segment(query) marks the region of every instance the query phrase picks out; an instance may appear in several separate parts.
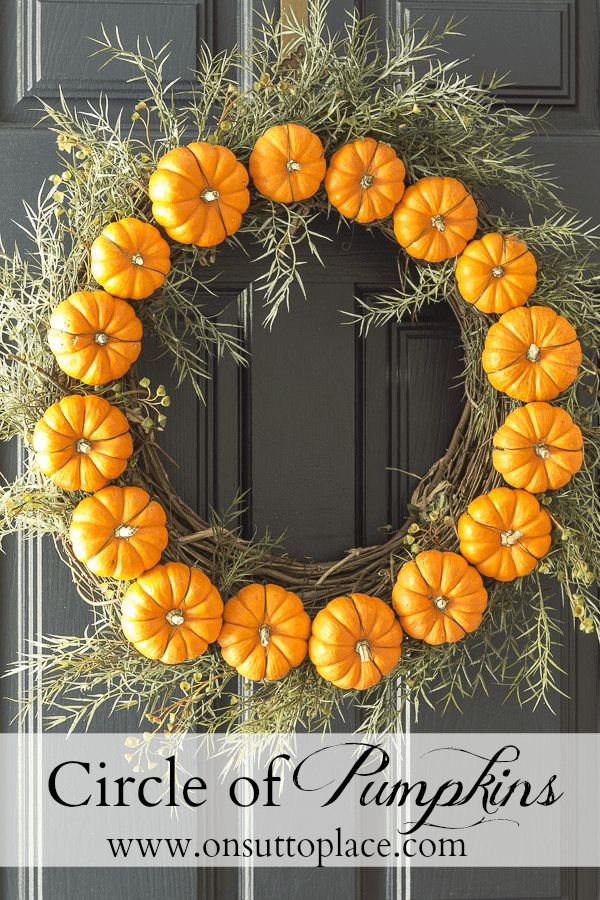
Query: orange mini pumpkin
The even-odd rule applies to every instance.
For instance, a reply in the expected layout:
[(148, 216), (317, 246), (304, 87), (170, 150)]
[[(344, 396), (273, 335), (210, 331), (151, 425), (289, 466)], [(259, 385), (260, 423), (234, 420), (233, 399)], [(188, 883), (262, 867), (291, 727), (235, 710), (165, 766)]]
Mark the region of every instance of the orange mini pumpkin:
[(50, 347), (61, 370), (70, 376), (88, 385), (99, 385), (104, 384), (125, 374), (138, 357), (141, 350), (142, 324), (129, 304), (102, 291), (79, 291), (58, 305), (51, 315), (48, 339)]
[(228, 148), (203, 142), (193, 142), (186, 146), (178, 147), (170, 151), (161, 158), (149, 181), (149, 192), (154, 217), (171, 238), (181, 243), (209, 247), (219, 244), (238, 230), (250, 200), (247, 171)]
[(307, 650), (307, 643), (310, 632), (310, 619), (299, 596), (273, 584), (250, 584), (243, 588), (225, 604), (223, 617), (224, 623), (218, 638), (224, 660), (244, 677), (253, 681), (265, 679), (272, 681), (280, 679), (304, 660)]
[(109, 294), (122, 298), (136, 300), (146, 298), (162, 285), (170, 269), (170, 247), (154, 226), (134, 218), (124, 218), (105, 227), (99, 237), (95, 239), (91, 247), (91, 269), (93, 277)]
[(550, 548), (552, 523), (548, 513), (533, 495), (525, 491), (499, 487), (474, 499), (460, 518), (458, 524), (458, 532), (461, 554), (483, 574), (499, 581), (510, 581), (531, 572)]
[(524, 305), (535, 289), (537, 266), (534, 256), (522, 242), (511, 236), (504, 236), (498, 233), (491, 233), (469, 243), (458, 260), (455, 271), (458, 289), (463, 299), (485, 313), (501, 314), (510, 309)]
[(333, 154), (325, 178), (325, 186), (329, 202), (345, 217), (364, 224), (383, 219), (391, 214), (404, 192), (405, 167), (393, 148), (388, 144), (366, 136), (344, 145)]
[(146, 572), (128, 587), (123, 599), (121, 613), (121, 625), (125, 636), (143, 656), (168, 664), (177, 664), (200, 657), (206, 650), (209, 644), (216, 640), (222, 624), (223, 603), (219, 592), (204, 573), (179, 562), (168, 562)]
[(392, 594), (392, 602), (404, 631), (413, 637), (433, 645), (455, 642), (477, 629), (487, 604), (487, 595), (480, 573), (457, 553), (430, 550), (422, 552), (400, 568)]
[(474, 199), (461, 182), (451, 177), (432, 176), (421, 179), (409, 187), (394, 212), (394, 231), (398, 242), (410, 256), (432, 262), (439, 262), (455, 256), (462, 252), (476, 231), (478, 210)]
[(51, 405), (45, 412), (34, 428), (32, 444), (40, 470), (59, 487), (69, 491), (96, 491), (123, 473), (133, 450), (133, 446), (128, 421), (121, 411), (102, 398), (94, 395), (70, 395)]
[(582, 357), (582, 350), (573, 326), (566, 319), (547, 307), (535, 306), (516, 308), (505, 313), (489, 329), (482, 358), (483, 367), (493, 387), (513, 398), (524, 402), (550, 400), (554, 399), (575, 380)]
[(131, 581), (157, 564), (168, 542), (165, 513), (161, 505), (152, 499), (146, 491), (137, 487), (108, 486), (81, 501), (73, 512), (70, 530), (70, 539), (75, 557), (86, 565), (91, 572), (99, 576)]
[(581, 431), (567, 411), (544, 402), (532, 402), (511, 412), (494, 436), (492, 460), (495, 468), (511, 486), (535, 493), (558, 489), (566, 485), (581, 467), (583, 460), (583, 439)]
[(257, 191), (276, 202), (287, 203), (308, 199), (316, 193), (325, 175), (326, 165), (323, 146), (319, 137), (303, 125), (289, 124), (272, 126), (257, 140), (251, 153), (249, 163), (249, 170)]
[(392, 671), (401, 656), (402, 629), (391, 608), (379, 598), (357, 593), (334, 598), (317, 614), (313, 622), (309, 648), (310, 658), (320, 675), (326, 680), (343, 689), (365, 690), (371, 687)]

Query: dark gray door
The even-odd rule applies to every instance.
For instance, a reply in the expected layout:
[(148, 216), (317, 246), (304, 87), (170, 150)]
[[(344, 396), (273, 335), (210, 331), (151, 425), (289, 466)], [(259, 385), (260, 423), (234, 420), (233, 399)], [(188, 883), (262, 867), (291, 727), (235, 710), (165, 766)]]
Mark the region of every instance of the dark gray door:
[[(240, 324), (253, 361), (241, 374), (225, 361), (216, 368), (205, 408), (185, 386), (175, 396), (163, 445), (182, 465), (172, 474), (177, 489), (202, 512), (227, 505), (239, 486), (252, 489), (246, 527), (288, 528), (288, 547), (294, 554), (327, 557), (377, 538), (381, 526), (398, 524), (411, 489), (411, 479), (388, 469), (423, 472), (447, 446), (463, 400), (452, 384), (461, 367), (456, 328), (443, 307), (414, 324), (375, 331), (363, 342), (338, 311), (353, 309), (354, 298), (395, 284), (395, 259), (390, 247), (358, 230), (325, 248), (326, 271), (312, 264), (305, 269), (308, 301), (294, 296), (290, 315), (281, 314), (271, 334), (261, 327), (260, 295), (252, 290), (256, 274), (238, 259), (214, 308)], [(131, 107), (138, 97), (117, 67), (98, 72), (83, 35), (97, 35), (100, 25), (119, 26), (124, 42), (146, 33), (156, 46), (172, 38), (179, 72), (191, 68), (201, 39), (216, 48), (247, 43), (253, 19), (253, 0), (191, 0), (187, 3), (92, 0), (0, 0), (0, 168), (3, 192), (2, 235), (8, 244), (17, 234), (10, 221), (20, 217), (20, 198), (34, 199), (41, 179), (55, 171), (53, 140), (44, 131), (32, 128), (36, 95), (53, 101), (61, 83), (67, 96), (84, 102), (104, 89)], [(450, 52), (468, 59), (471, 72), (512, 70), (514, 85), (501, 96), (508, 103), (553, 105), (556, 131), (536, 147), (540, 160), (555, 162), (571, 204), (597, 217), (600, 195), (597, 8), (593, 0), (526, 0), (522, 2), (463, 0), (362, 0), (360, 12), (378, 14), (382, 23), (456, 15), (467, 18)], [(253, 873), (168, 870), (34, 872), (4, 873), (3, 897), (111, 899), (116, 893), (147, 900), (202, 898), (334, 897), (500, 900), (592, 900), (598, 893), (589, 873), (521, 870), (326, 872), (258, 870)], [(3, 617), (0, 658), (4, 664), (41, 628), (55, 632), (84, 629), (87, 616), (51, 547), (15, 543), (2, 560), (2, 594), (19, 613)], [(579, 642), (575, 636), (565, 644), (562, 661), (574, 701), (560, 704), (555, 717), (541, 709), (534, 713), (484, 697), (466, 707), (464, 717), (424, 715), (410, 727), (431, 730), (596, 730), (598, 697), (591, 695), (597, 664), (589, 641)], [(96, 722), (96, 730), (135, 730), (138, 722), (124, 718)], [(19, 467), (18, 447), (3, 448), (2, 469), (9, 475)], [(329, 14), (333, 28), (342, 23), (349, 0), (333, 0)], [(169, 380), (167, 372), (147, 357), (146, 367), (154, 382)], [(9, 729), (10, 710), (6, 706), (2, 726)]]

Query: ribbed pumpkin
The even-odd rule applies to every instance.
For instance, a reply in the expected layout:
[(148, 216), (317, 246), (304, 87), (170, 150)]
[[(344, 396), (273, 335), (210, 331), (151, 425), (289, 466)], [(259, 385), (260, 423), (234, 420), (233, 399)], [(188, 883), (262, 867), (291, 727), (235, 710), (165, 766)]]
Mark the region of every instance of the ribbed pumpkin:
[(219, 244), (238, 230), (250, 200), (247, 171), (228, 148), (203, 142), (194, 142), (170, 151), (161, 158), (149, 181), (149, 193), (154, 217), (172, 239), (181, 243), (209, 247)]
[(59, 487), (69, 491), (95, 492), (123, 473), (133, 450), (133, 446), (128, 421), (121, 411), (102, 398), (94, 395), (70, 395), (51, 405), (45, 412), (34, 428), (32, 444), (40, 470)]
[(525, 491), (499, 487), (474, 499), (459, 519), (458, 528), (461, 554), (483, 574), (499, 581), (511, 581), (517, 577), (529, 574), (550, 548), (552, 523), (548, 513), (533, 495)]
[(218, 638), (223, 658), (244, 677), (253, 681), (265, 679), (271, 681), (280, 679), (304, 660), (307, 650), (307, 642), (310, 632), (310, 619), (300, 598), (295, 594), (273, 584), (249, 584), (226, 602), (223, 617), (224, 623)]
[(325, 179), (325, 187), (330, 204), (347, 218), (366, 224), (389, 217), (404, 193), (405, 166), (389, 144), (368, 137), (358, 139), (339, 148), (331, 158)]
[(357, 593), (334, 598), (317, 614), (313, 622), (309, 648), (310, 658), (320, 675), (326, 680), (343, 689), (364, 690), (376, 684), (395, 667), (401, 655), (402, 629), (391, 608), (379, 598)]
[(74, 510), (70, 528), (70, 539), (75, 557), (86, 565), (91, 572), (99, 576), (125, 580), (133, 580), (157, 564), (168, 542), (165, 513), (161, 505), (152, 499), (146, 491), (137, 487), (108, 486), (81, 501)]
[(455, 642), (477, 629), (481, 622), (483, 612), (487, 604), (487, 595), (480, 573), (457, 553), (430, 550), (419, 553), (414, 559), (404, 564), (399, 571), (392, 594), (392, 603), (404, 631), (411, 636), (432, 645)]
[(162, 285), (170, 269), (170, 253), (169, 246), (154, 226), (134, 218), (124, 218), (105, 227), (99, 237), (94, 240), (91, 249), (91, 269), (93, 277), (111, 295), (134, 300), (146, 298)]
[(410, 256), (432, 262), (439, 262), (457, 255), (463, 251), (467, 243), (476, 233), (478, 212), (475, 201), (462, 183), (451, 177), (432, 176), (421, 179), (409, 187), (394, 212), (394, 230), (397, 240)]
[(125, 636), (142, 655), (166, 664), (177, 664), (200, 657), (206, 650), (209, 644), (216, 640), (222, 624), (223, 603), (219, 591), (200, 570), (177, 562), (168, 562), (146, 572), (128, 587), (122, 602), (121, 625)]
[(307, 128), (301, 125), (290, 123), (271, 127), (257, 140), (251, 153), (249, 163), (249, 170), (257, 191), (276, 202), (287, 203), (308, 199), (316, 193), (325, 175), (326, 165), (323, 146), (319, 137)]
[(504, 236), (498, 233), (490, 233), (467, 245), (456, 265), (456, 279), (459, 292), (464, 300), (486, 313), (500, 314), (525, 304), (535, 289), (537, 266), (534, 256), (522, 242), (511, 236)]
[(581, 467), (583, 460), (583, 439), (581, 431), (567, 411), (544, 402), (532, 402), (511, 412), (494, 436), (492, 460), (495, 468), (511, 486), (535, 493), (558, 489), (566, 485)]
[(48, 338), (50, 347), (61, 370), (70, 376), (88, 385), (99, 385), (104, 384), (125, 374), (138, 357), (141, 350), (142, 324), (129, 304), (102, 291), (78, 291), (57, 306), (51, 316)]
[(493, 387), (513, 398), (524, 402), (550, 400), (554, 399), (575, 380), (582, 357), (581, 347), (574, 329), (566, 319), (547, 307), (536, 306), (516, 308), (505, 313), (489, 329), (482, 358), (483, 367)]

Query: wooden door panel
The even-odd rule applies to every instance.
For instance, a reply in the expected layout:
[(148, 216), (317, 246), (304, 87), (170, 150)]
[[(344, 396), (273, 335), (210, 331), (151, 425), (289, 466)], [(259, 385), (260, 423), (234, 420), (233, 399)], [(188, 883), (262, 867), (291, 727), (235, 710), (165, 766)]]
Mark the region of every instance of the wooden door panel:
[[(356, 297), (392, 289), (396, 275), (394, 246), (383, 239), (362, 234), (350, 247), (336, 240), (324, 248), (326, 270), (312, 259), (303, 268), (307, 299), (293, 291), (289, 312), (282, 312), (271, 332), (262, 326), (261, 292), (244, 283), (232, 287), (228, 273), (255, 278), (254, 268), (232, 257), (225, 266), (223, 295), (219, 279), (210, 286), (220, 297), (209, 308), (224, 307), (221, 316), (238, 326), (250, 362), (239, 370), (227, 359), (211, 365), (212, 382), (207, 384), (206, 403), (196, 400), (190, 387), (171, 388), (173, 402), (161, 444), (180, 464), (171, 470), (174, 486), (205, 515), (211, 508), (225, 509), (239, 490), (247, 493), (246, 534), (269, 529), (274, 536), (286, 531), (286, 548), (297, 556), (325, 559), (339, 555), (350, 547), (383, 539), (385, 526), (399, 526), (417, 479), (406, 473), (421, 475), (444, 452), (462, 410), (463, 396), (458, 377), (463, 366), (457, 327), (442, 304), (421, 322), (372, 330), (363, 338), (348, 316), (357, 310)], [(152, 376), (154, 351), (151, 347), (142, 353), (141, 369)], [(196, 468), (181, 462), (195, 447)]]
[[(597, 89), (598, 55), (598, 8), (585, 0), (533, 0), (521, 3), (467, 0), (400, 0), (393, 6), (396, 14), (411, 22), (421, 16), (424, 26), (453, 14), (463, 20), (459, 28), (464, 36), (452, 38), (447, 45), (452, 58), (466, 58), (463, 68), (475, 77), (510, 72), (509, 85), (497, 92), (502, 100), (512, 106), (531, 106), (537, 101), (552, 125), (549, 134), (535, 139), (532, 143), (538, 162), (551, 163), (568, 203), (596, 219), (600, 201), (599, 172), (599, 113)], [(572, 731), (598, 728), (598, 694), (585, 703), (577, 691), (585, 670), (588, 684), (597, 684), (598, 648), (587, 646), (574, 631), (569, 609), (563, 610), (565, 640), (558, 661), (568, 674), (561, 683), (571, 699), (555, 698), (555, 714), (542, 705), (536, 709), (519, 706), (515, 699), (506, 701), (504, 692), (493, 688), (488, 696), (465, 702), (462, 714), (452, 709), (442, 717), (423, 707), (415, 730), (463, 732), (476, 731)], [(577, 873), (554, 870), (461, 870), (416, 868), (410, 875), (411, 896), (420, 900), (500, 898), (591, 898), (597, 896), (596, 872), (586, 881)], [(502, 195), (500, 202), (511, 207), (510, 199)], [(560, 600), (556, 595), (551, 602), (560, 608)], [(515, 212), (523, 212), (515, 203)]]
[(452, 17), (463, 22), (458, 28), (463, 34), (450, 40), (449, 45), (453, 54), (465, 59), (462, 69), (478, 80), (482, 74), (508, 76), (509, 84), (498, 91), (499, 96), (510, 105), (530, 105), (540, 101), (546, 104), (571, 106), (575, 101), (575, 34), (575, 16), (576, 0), (553, 0), (549, 2), (498, 0), (483, 4), (473, 0), (398, 0), (396, 5), (397, 15), (409, 24), (418, 21), (428, 28), (438, 20), (443, 24)]
[(116, 63), (99, 71), (99, 60), (92, 56), (94, 45), (91, 39), (101, 37), (103, 24), (113, 36), (117, 27), (125, 46), (133, 46), (138, 38), (147, 38), (156, 51), (169, 40), (173, 40), (173, 52), (165, 71), (167, 79), (179, 78), (182, 89), (191, 84), (191, 76), (202, 42), (213, 45), (213, 0), (189, 0), (171, 3), (167, 0), (68, 0), (16, 0), (2, 3), (2, 29), (0, 33), (0, 47), (4, 77), (0, 86), (0, 120), (6, 123), (34, 123), (39, 117), (39, 97), (51, 103), (58, 102), (60, 86), (67, 98), (96, 102), (100, 91), (106, 91), (114, 100), (135, 103), (139, 97), (139, 85), (128, 82), (133, 72), (123, 63)]
[(489, 80), (493, 74), (506, 75), (506, 83), (498, 92), (499, 98), (508, 105), (520, 107), (538, 106), (538, 111), (546, 114), (550, 127), (547, 133), (531, 141), (539, 162), (551, 164), (569, 205), (588, 216), (596, 217), (600, 202), (600, 128), (598, 92), (599, 40), (599, 18), (597, 5), (587, 0), (490, 0), (484, 3), (479, 0), (388, 0), (389, 17), (397, 24), (417, 22), (424, 27), (456, 17), (461, 34), (448, 40), (447, 49), (451, 58), (464, 60), (461, 69), (476, 79)]
[[(37, 96), (57, 103), (59, 82), (65, 85), (67, 99), (96, 101), (100, 90), (109, 90), (118, 101), (134, 104), (139, 89), (123, 82), (132, 73), (107, 69), (99, 76), (96, 62), (87, 61), (92, 46), (84, 35), (98, 36), (101, 20), (110, 28), (119, 25), (125, 41), (146, 33), (157, 48), (169, 38), (174, 38), (173, 75), (182, 65), (193, 66), (200, 39), (211, 38), (211, 2), (161, 3), (47, 2), (43, 0), (4, 0), (0, 5), (0, 178), (3, 188), (2, 237), (8, 247), (20, 235), (12, 220), (23, 220), (22, 199), (34, 202), (41, 184), (58, 168), (54, 135), (31, 126), (39, 117)], [(2, 668), (16, 657), (17, 648), (25, 649), (41, 630), (47, 633), (81, 633), (89, 619), (89, 612), (75, 592), (67, 569), (59, 562), (49, 541), (28, 545), (12, 540), (1, 563), (2, 597), (12, 599), (15, 611), (3, 616), (1, 654)], [(88, 896), (108, 900), (117, 894), (135, 898), (218, 896), (213, 884), (211, 871), (179, 870), (39, 870), (23, 868), (0, 872), (0, 895), (13, 900), (30, 897), (36, 900)], [(94, 725), (94, 730), (138, 730), (137, 716), (121, 714), (109, 720), (101, 713)], [(0, 468), (8, 478), (14, 469), (15, 447), (1, 447)], [(2, 728), (16, 728), (10, 721), (15, 710), (3, 703)], [(220, 882), (227, 897), (233, 892), (226, 872)], [(158, 381), (169, 371), (165, 363), (157, 371)], [(21, 810), (22, 817), (31, 816), (31, 810)]]
[(290, 314), (283, 314), (271, 333), (258, 325), (253, 329), (251, 379), (251, 443), (252, 523), (258, 527), (269, 525), (276, 534), (288, 529), (286, 544), (294, 555), (322, 558), (334, 557), (355, 541), (355, 443), (356, 439), (355, 406), (354, 335), (351, 326), (341, 327), (338, 309), (352, 306), (353, 284), (330, 283), (328, 278), (326, 298), (311, 285), (308, 303), (293, 295)]

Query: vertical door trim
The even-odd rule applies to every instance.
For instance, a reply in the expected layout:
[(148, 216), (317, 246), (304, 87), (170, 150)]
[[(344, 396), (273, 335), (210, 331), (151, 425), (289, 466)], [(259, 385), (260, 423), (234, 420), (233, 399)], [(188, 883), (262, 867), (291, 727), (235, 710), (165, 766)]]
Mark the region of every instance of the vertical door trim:
[[(43, 893), (42, 842), (42, 809), (39, 788), (41, 784), (42, 764), (40, 740), (42, 721), (42, 704), (39, 698), (18, 720), (17, 740), (18, 748), (17, 775), (18, 797), (17, 820), (18, 850), (18, 900), (41, 900)], [(29, 539), (19, 532), (17, 538), (17, 647), (19, 660), (31, 653), (32, 647), (42, 632), (42, 540), (39, 534)], [(30, 695), (35, 691), (41, 675), (40, 665), (19, 672), (17, 679), (18, 697)], [(23, 473), (26, 450), (20, 438), (17, 447), (17, 478)]]
[[(237, 41), (242, 55), (250, 55), (252, 48), (254, 25), (254, 15), (253, 0), (239, 0), (237, 27)], [(243, 92), (252, 90), (253, 80), (253, 74), (249, 67), (245, 67), (241, 70), (240, 77), (240, 88)]]

